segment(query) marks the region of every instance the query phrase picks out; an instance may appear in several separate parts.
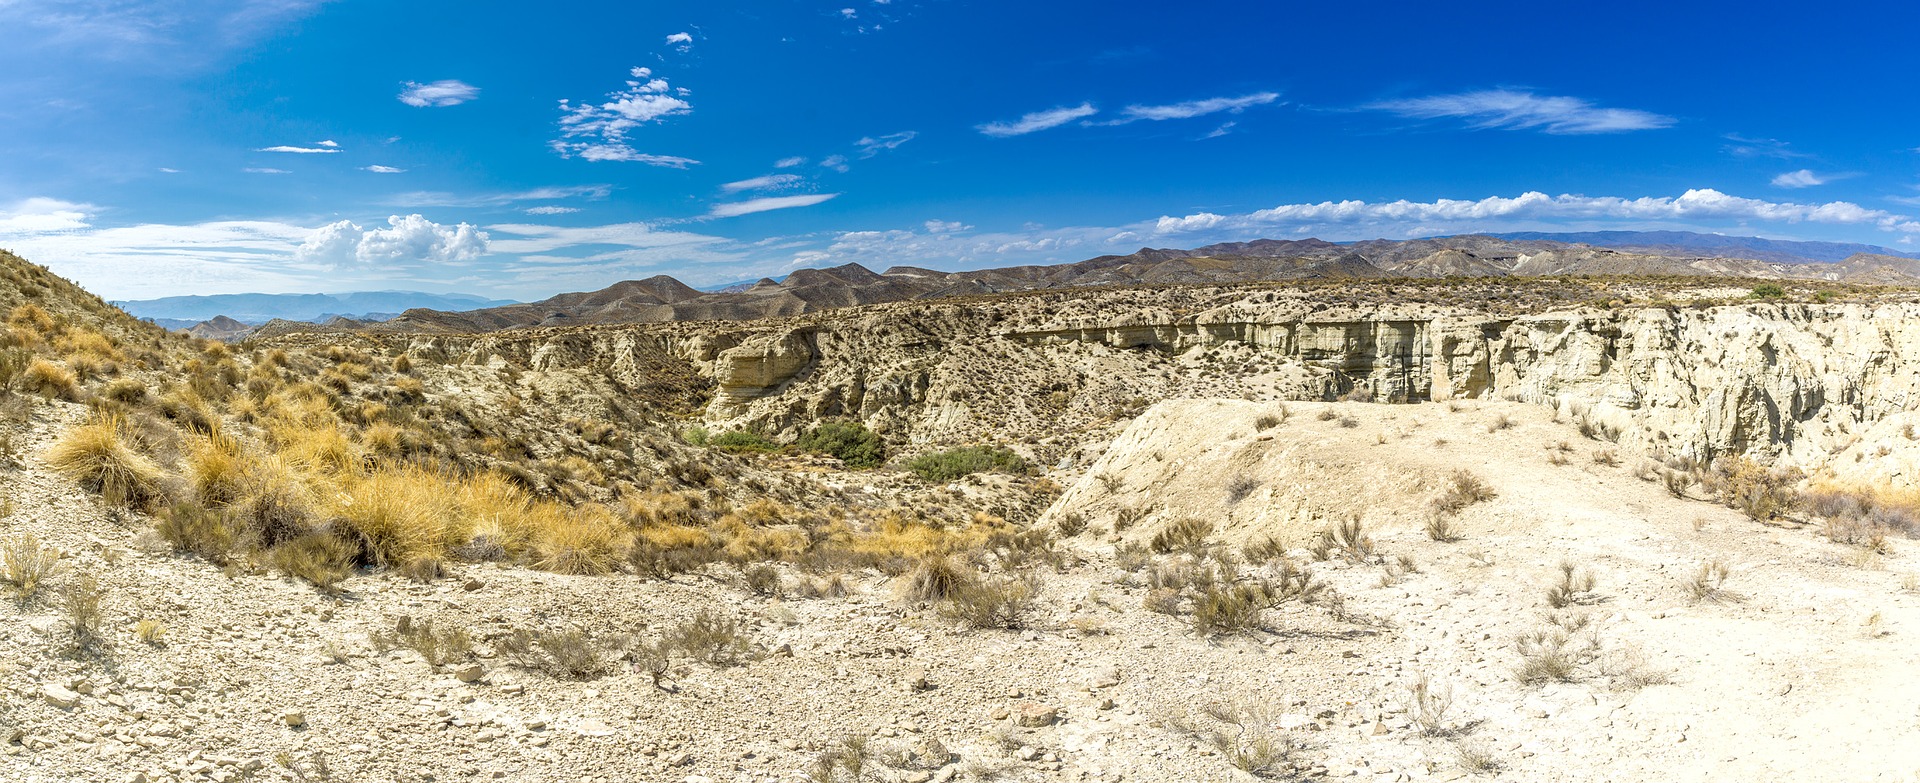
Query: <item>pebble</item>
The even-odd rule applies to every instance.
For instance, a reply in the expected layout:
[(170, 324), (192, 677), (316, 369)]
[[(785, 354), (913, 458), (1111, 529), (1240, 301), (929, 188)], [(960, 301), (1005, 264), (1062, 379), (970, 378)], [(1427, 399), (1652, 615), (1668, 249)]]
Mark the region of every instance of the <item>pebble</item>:
[(81, 695), (57, 683), (48, 683), (42, 687), (42, 695), (49, 705), (62, 709), (70, 709), (78, 703)]

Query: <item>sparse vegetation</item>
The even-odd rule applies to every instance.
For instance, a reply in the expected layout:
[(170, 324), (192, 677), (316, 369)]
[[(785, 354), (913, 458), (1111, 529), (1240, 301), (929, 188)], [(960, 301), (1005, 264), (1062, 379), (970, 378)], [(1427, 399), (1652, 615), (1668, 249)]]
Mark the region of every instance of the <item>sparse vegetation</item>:
[(0, 546), (0, 579), (12, 588), (16, 596), (22, 601), (30, 599), (37, 593), (58, 566), (63, 556), (59, 550), (44, 545), (31, 532), (9, 539)]
[(1012, 451), (1003, 447), (985, 446), (970, 446), (946, 451), (924, 454), (914, 458), (907, 463), (906, 468), (923, 480), (934, 483), (949, 482), (971, 474), (990, 471), (1013, 472), (1024, 472), (1027, 468), (1025, 461)]
[(102, 602), (108, 592), (92, 573), (81, 573), (65, 585), (60, 592), (60, 605), (70, 633), (73, 649), (80, 654), (97, 650), (107, 642), (104, 632), (105, 618)]
[(403, 648), (411, 650), (420, 655), (430, 666), (442, 666), (467, 657), (472, 651), (471, 635), (467, 630), (447, 620), (426, 620), (416, 621), (410, 616), (403, 616), (397, 619), (392, 629), (375, 631), (369, 637), (375, 647), (384, 650)]
[(151, 460), (137, 452), (127, 442), (123, 421), (116, 417), (103, 417), (71, 429), (49, 451), (46, 458), (49, 465), (99, 495), (110, 504), (138, 507), (148, 507), (165, 496), (167, 473)]
[(878, 435), (857, 421), (830, 421), (821, 423), (798, 439), (796, 446), (803, 450), (828, 454), (838, 459), (849, 468), (864, 469), (877, 467), (885, 461), (885, 445)]
[(1722, 561), (1715, 560), (1702, 564), (1693, 577), (1687, 584), (1687, 590), (1690, 597), (1695, 603), (1708, 602), (1721, 602), (1729, 600), (1733, 595), (1723, 587), (1731, 573), (1730, 568)]

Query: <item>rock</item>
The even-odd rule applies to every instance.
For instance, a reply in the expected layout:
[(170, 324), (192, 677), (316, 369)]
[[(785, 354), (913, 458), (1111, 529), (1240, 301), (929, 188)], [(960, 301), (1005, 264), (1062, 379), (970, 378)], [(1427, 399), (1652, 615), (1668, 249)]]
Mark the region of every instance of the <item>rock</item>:
[(668, 766), (673, 767), (687, 766), (692, 763), (693, 759), (692, 755), (686, 752), (678, 752), (666, 757), (665, 762)]
[(306, 719), (303, 712), (295, 710), (284, 711), (280, 716), (280, 720), (288, 727), (299, 728), (305, 725)]
[(477, 578), (469, 578), (462, 586), (464, 591), (471, 592), (477, 591), (485, 587), (485, 582)]
[(931, 690), (932, 686), (928, 679), (926, 669), (916, 669), (907, 673), (904, 682), (906, 689), (910, 692), (918, 692)]
[(1004, 720), (1009, 717), (1010, 713), (1008, 708), (1003, 706), (993, 708), (989, 713), (989, 718), (995, 721)]
[(78, 702), (81, 695), (57, 683), (48, 683), (42, 687), (42, 695), (48, 704), (61, 709), (72, 709)]
[(479, 681), (484, 675), (485, 671), (484, 667), (477, 663), (473, 663), (460, 667), (454, 671), (454, 675), (460, 682), (467, 683), (471, 683)]
[(1042, 752), (1038, 749), (1031, 746), (1022, 746), (1016, 750), (1014, 756), (1017, 760), (1024, 761), (1033, 761), (1038, 760), (1041, 756)]
[(1022, 702), (1014, 708), (1014, 715), (1016, 724), (1022, 727), (1036, 728), (1051, 725), (1058, 720), (1058, 708), (1033, 702)]

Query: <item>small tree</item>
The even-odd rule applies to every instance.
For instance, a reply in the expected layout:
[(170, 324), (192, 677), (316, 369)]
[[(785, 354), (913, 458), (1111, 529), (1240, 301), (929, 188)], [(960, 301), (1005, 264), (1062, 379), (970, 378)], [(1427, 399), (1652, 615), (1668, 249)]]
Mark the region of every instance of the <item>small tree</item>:
[(842, 461), (848, 468), (863, 469), (877, 467), (885, 460), (885, 445), (879, 436), (857, 421), (828, 421), (820, 424), (799, 438), (796, 444), (800, 449), (828, 454)]

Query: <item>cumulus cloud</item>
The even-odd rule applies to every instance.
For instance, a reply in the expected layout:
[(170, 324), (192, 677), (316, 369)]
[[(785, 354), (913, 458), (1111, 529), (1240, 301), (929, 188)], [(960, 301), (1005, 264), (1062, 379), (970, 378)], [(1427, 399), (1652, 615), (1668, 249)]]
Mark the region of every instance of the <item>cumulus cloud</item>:
[(1551, 196), (1532, 191), (1513, 198), (1491, 197), (1475, 201), (1444, 199), (1428, 202), (1368, 202), (1355, 200), (1284, 205), (1235, 216), (1203, 212), (1181, 217), (1164, 216), (1153, 222), (1151, 230), (1160, 235), (1222, 230), (1253, 231), (1282, 226), (1368, 226), (1389, 225), (1421, 227), (1523, 220), (1603, 220), (1682, 221), (1714, 220), (1871, 225), (1884, 230), (1920, 231), (1920, 224), (1911, 218), (1842, 201), (1814, 204), (1775, 202), (1732, 196), (1713, 189), (1693, 189), (1677, 197), (1644, 197), (1635, 199), (1570, 195)]
[(397, 96), (400, 101), (408, 105), (418, 107), (442, 107), (455, 105), (477, 99), (480, 89), (458, 80), (443, 80), (425, 84), (410, 81), (405, 83), (402, 92)]
[(1221, 97), (1164, 105), (1129, 105), (1123, 111), (1123, 116), (1116, 124), (1144, 120), (1160, 121), (1192, 118), (1222, 112), (1239, 113), (1250, 107), (1271, 104), (1278, 100), (1280, 96), (1277, 92), (1260, 92), (1238, 97)]
[(336, 148), (340, 146), (337, 142), (329, 139), (316, 142), (316, 145), (321, 147)]
[(488, 253), (488, 235), (467, 222), (451, 226), (434, 223), (417, 214), (389, 216), (386, 228), (363, 229), (350, 221), (343, 220), (315, 229), (293, 253), (297, 261), (337, 267), (361, 265), (428, 262), (445, 264), (470, 261)]
[(916, 131), (906, 131), (878, 137), (863, 137), (855, 142), (855, 146), (860, 150), (862, 159), (870, 158), (882, 152), (894, 149), (914, 139), (918, 135)]
[(260, 152), (302, 154), (329, 154), (341, 152), (337, 144), (322, 147), (303, 147), (287, 145), (283, 145), (260, 148), (256, 150)]
[(363, 170), (375, 173), (388, 174), (392, 174), (405, 173), (404, 169), (388, 166), (375, 164), (364, 167)]
[(722, 184), (721, 190), (728, 193), (734, 193), (753, 190), (776, 190), (792, 187), (803, 181), (800, 176), (792, 174), (773, 174)]
[(1077, 106), (1064, 106), (1026, 114), (1014, 121), (988, 123), (976, 126), (976, 130), (985, 135), (998, 138), (1018, 136), (1052, 128), (1096, 114), (1098, 110), (1089, 103), (1083, 103)]
[(665, 44), (673, 48), (678, 52), (685, 53), (691, 50), (693, 42), (693, 38), (689, 32), (681, 32), (669, 35), (665, 39)]
[(578, 157), (591, 161), (623, 161), (681, 169), (699, 162), (685, 157), (642, 153), (631, 146), (627, 138), (633, 130), (644, 125), (662, 122), (667, 118), (692, 113), (691, 104), (686, 100), (687, 90), (673, 88), (666, 79), (656, 77), (648, 67), (633, 67), (624, 89), (609, 93), (605, 102), (576, 104), (567, 99), (559, 100), (561, 137), (549, 145), (564, 157)]
[(95, 210), (93, 206), (44, 197), (37, 197), (19, 201), (4, 209), (0, 209), (0, 236), (52, 233), (77, 230), (89, 227), (91, 215)]
[(714, 205), (708, 214), (709, 218), (725, 218), (783, 209), (811, 206), (833, 199), (840, 194), (832, 193), (760, 198)]
[(1363, 107), (1417, 119), (1460, 118), (1476, 129), (1541, 130), (1547, 133), (1567, 135), (1609, 133), (1665, 128), (1674, 124), (1674, 118), (1639, 110), (1598, 107), (1583, 99), (1560, 96), (1543, 96), (1520, 90), (1498, 89), (1377, 102)]

